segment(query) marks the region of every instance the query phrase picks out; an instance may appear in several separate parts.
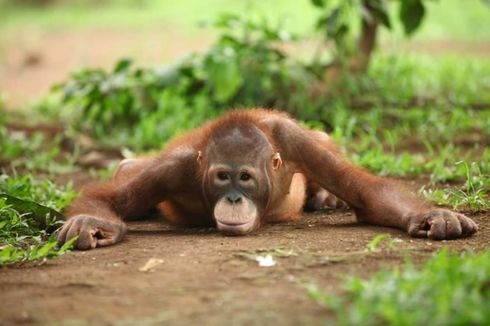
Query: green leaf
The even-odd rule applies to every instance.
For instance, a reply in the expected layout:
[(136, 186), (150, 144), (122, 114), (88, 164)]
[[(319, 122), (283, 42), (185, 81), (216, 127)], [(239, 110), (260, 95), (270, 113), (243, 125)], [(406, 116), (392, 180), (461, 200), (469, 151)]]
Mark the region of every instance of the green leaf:
[(368, 7), (363, 4), (360, 5), (363, 7), (363, 12), (368, 12), (374, 16), (379, 22), (381, 24), (386, 27), (386, 28), (391, 29), (391, 23), (387, 9), (387, 8), (384, 2), (379, 0), (371, 0)]
[(58, 250), (58, 254), (60, 255), (65, 253), (65, 252), (70, 250), (73, 249), (73, 245), (74, 243), (78, 238), (78, 236), (75, 236), (63, 244), (61, 248)]
[(113, 73), (119, 73), (128, 70), (128, 69), (132, 64), (132, 59), (125, 58), (127, 59), (122, 59), (117, 62), (114, 69)]
[(15, 253), (16, 248), (12, 246), (8, 246), (0, 250), (0, 265), (13, 259), (13, 257)]
[(215, 27), (224, 28), (229, 28), (234, 26), (242, 21), (243, 19), (240, 15), (232, 13), (223, 13), (219, 15), (219, 17), (214, 21), (214, 25)]
[(325, 1), (327, 0), (311, 0), (311, 2), (315, 7), (322, 8), (325, 6)]
[(243, 79), (241, 75), (241, 72), (236, 62), (230, 59), (227, 59), (222, 61), (211, 64), (209, 68), (210, 70), (210, 77), (217, 100), (224, 102), (232, 98), (243, 84)]
[(54, 240), (53, 242), (49, 242), (44, 245), (37, 250), (34, 257), (31, 257), (32, 260), (42, 258), (46, 256), (54, 249), (57, 244)]
[[(10, 206), (18, 212), (28, 217), (33, 219), (38, 225), (38, 227), (43, 229), (48, 226), (48, 220), (53, 219), (59, 221), (64, 220), (64, 216), (56, 210), (50, 208), (28, 200), (24, 200), (4, 193), (0, 193), (0, 198), (4, 199), (6, 204)], [(47, 232), (54, 232), (57, 226), (55, 226), (48, 229)]]
[(340, 7), (336, 7), (331, 13), (328, 17), (326, 21), (326, 25), (327, 36), (330, 37), (335, 37), (339, 29), (339, 23), (340, 11), (341, 13)]
[(386, 233), (381, 233), (383, 234), (379, 234), (373, 238), (367, 246), (367, 250), (371, 252), (372, 252), (376, 251), (382, 240), (392, 237), (390, 235)]
[(322, 17), (318, 19), (315, 25), (315, 28), (320, 31), (324, 29), (326, 24), (327, 24), (328, 16), (322, 16)]
[(400, 10), (400, 19), (403, 25), (406, 35), (412, 34), (420, 25), (425, 14), (425, 8), (423, 4), (420, 0), (402, 0)]

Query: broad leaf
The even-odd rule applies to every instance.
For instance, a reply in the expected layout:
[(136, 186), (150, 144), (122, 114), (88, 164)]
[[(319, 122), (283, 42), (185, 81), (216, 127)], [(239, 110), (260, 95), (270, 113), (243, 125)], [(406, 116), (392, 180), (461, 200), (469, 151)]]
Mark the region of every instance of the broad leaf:
[(119, 60), (116, 64), (113, 72), (115, 73), (119, 73), (127, 70), (132, 64), (132, 59), (121, 59), (123, 60)]
[(387, 7), (384, 1), (376, 0), (372, 0), (369, 2), (369, 6), (364, 6), (362, 3), (361, 5), (364, 9), (366, 11), (370, 13), (375, 16), (379, 23), (386, 27), (386, 28), (391, 29), (391, 22), (388, 14)]
[(224, 60), (216, 62), (213, 65), (209, 67), (210, 76), (210, 80), (213, 86), (214, 92), (217, 100), (224, 102), (232, 98), (237, 92), (243, 84), (243, 80), (240, 69), (234, 60), (230, 59), (231, 60)]
[(327, 36), (330, 37), (335, 37), (337, 33), (339, 28), (340, 12), (340, 7), (336, 7), (331, 13), (328, 17), (326, 21), (327, 27), (326, 25)]
[(405, 33), (408, 35), (412, 34), (420, 25), (425, 14), (425, 8), (423, 4), (420, 0), (402, 0), (400, 10), (400, 19), (403, 25)]
[(44, 229), (51, 225), (46, 232), (54, 232), (57, 226), (52, 223), (48, 223), (51, 221), (60, 221), (64, 220), (63, 215), (55, 210), (50, 208), (31, 201), (21, 199), (4, 193), (0, 193), (0, 198), (4, 199), (6, 204), (10, 206), (18, 212), (34, 220), (37, 224), (39, 228)]
[(315, 6), (321, 8), (323, 8), (325, 5), (325, 1), (327, 0), (311, 0), (311, 3)]

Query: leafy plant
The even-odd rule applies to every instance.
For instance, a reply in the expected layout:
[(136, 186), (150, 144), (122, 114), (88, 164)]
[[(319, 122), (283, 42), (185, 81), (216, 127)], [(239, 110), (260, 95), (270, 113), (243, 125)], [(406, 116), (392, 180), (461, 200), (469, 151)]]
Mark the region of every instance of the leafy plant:
[(379, 272), (367, 281), (356, 277), (348, 278), (344, 284), (345, 291), (343, 295), (336, 296), (322, 292), (315, 284), (311, 284), (308, 288), (309, 295), (320, 304), (330, 309), (335, 314), (335, 323), (341, 325), (377, 325), (381, 324), (398, 325), (464, 325), (468, 324), (483, 325), (490, 323), (490, 289), (488, 285), (490, 281), (490, 250), (479, 253), (450, 254), (447, 249), (443, 249), (434, 256), (419, 269), (414, 266), (410, 261), (406, 262), (401, 269), (396, 268)]
[(42, 204), (57, 211), (61, 210), (69, 204), (76, 194), (73, 190), (71, 184), (69, 184), (64, 188), (56, 186), (54, 183), (48, 180), (40, 181), (36, 179), (31, 175), (26, 175), (20, 176), (16, 174), (9, 176), (5, 174), (0, 174), (0, 192), (4, 193), (23, 200), (31, 201), (37, 203), (44, 203)]
[[(378, 30), (378, 26), (382, 26), (390, 30), (392, 29), (392, 19), (388, 5), (388, 1), (380, 0), (361, 0), (341, 1), (311, 0), (312, 4), (316, 7), (320, 9), (322, 13), (316, 24), (317, 29), (322, 31), (327, 40), (332, 40), (335, 45), (336, 54), (334, 60), (347, 62), (349, 58), (355, 57), (353, 61), (349, 62), (352, 69), (365, 71), (369, 64), (371, 54), (375, 47)], [(425, 7), (422, 0), (399, 0), (398, 20), (400, 21), (404, 29), (405, 35), (410, 35), (414, 33), (421, 24), (425, 14)], [(355, 31), (360, 22), (361, 29), (357, 36)], [(357, 44), (353, 41), (357, 38)]]
[[(78, 146), (75, 146), (74, 151), (69, 153), (63, 152), (61, 147), (63, 140), (62, 135), (58, 135), (52, 138), (47, 137), (46, 135), (40, 132), (35, 132), (28, 134), (23, 131), (13, 131), (0, 124), (0, 143), (2, 146), (2, 151), (0, 154), (0, 164), (8, 166), (13, 169), (23, 169), (47, 172), (51, 174), (63, 174), (71, 172), (75, 169), (75, 162), (79, 155)], [(31, 157), (28, 160), (24, 157)]]
[(0, 265), (19, 263), (30, 261), (50, 259), (59, 256), (71, 248), (73, 241), (57, 249), (55, 237), (49, 235), (62, 225), (62, 215), (57, 211), (65, 207), (76, 194), (69, 188), (63, 189), (56, 187), (49, 181), (39, 182), (29, 175), (20, 177), (16, 175), (10, 176), (4, 174), (0, 176)]
[(391, 249), (395, 248), (396, 244), (402, 240), (397, 238), (392, 238), (390, 234), (385, 233), (381, 233), (376, 236), (370, 241), (366, 247), (367, 251), (371, 252), (375, 252), (380, 250), (382, 247), (386, 247), (387, 249)]
[(89, 69), (73, 74), (70, 80), (53, 88), (54, 92), (61, 92), (63, 106), (74, 114), (72, 116), (76, 129), (90, 132), (98, 139), (110, 139), (130, 144), (134, 148), (159, 147), (165, 140), (210, 118), (231, 107), (252, 106), (286, 106), (293, 107), (297, 100), (290, 91), (294, 86), (298, 90), (308, 84), (295, 78), (313, 78), (305, 67), (299, 66), (291, 67), (286, 55), (274, 43), (293, 38), (290, 34), (279, 28), (273, 28), (260, 19), (229, 14), (222, 14), (212, 26), (222, 30), (221, 37), (207, 52), (200, 54), (195, 53), (170, 66), (152, 69), (133, 69), (131, 60), (125, 59), (119, 61), (111, 72)]
[(439, 205), (448, 205), (455, 209), (468, 208), (476, 210), (483, 210), (490, 209), (490, 200), (489, 196), (490, 186), (490, 175), (482, 172), (478, 164), (474, 162), (470, 165), (465, 162), (459, 162), (459, 165), (463, 166), (466, 174), (466, 181), (464, 185), (458, 189), (451, 188), (439, 189), (427, 189), (424, 187), (420, 190), (421, 194), (429, 200), (435, 202)]

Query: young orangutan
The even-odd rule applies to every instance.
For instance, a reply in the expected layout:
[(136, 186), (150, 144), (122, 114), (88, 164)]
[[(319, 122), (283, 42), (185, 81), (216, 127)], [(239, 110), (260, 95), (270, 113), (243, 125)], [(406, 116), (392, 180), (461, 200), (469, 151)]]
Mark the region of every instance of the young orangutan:
[(338, 206), (346, 202), (355, 212), (358, 219), (368, 223), (406, 230), (411, 236), (435, 239), (453, 239), (473, 235), (479, 229), (472, 220), (462, 214), (434, 207), (417, 198), (395, 181), (375, 176), (349, 162), (339, 154), (333, 143), (325, 133), (305, 129), (284, 113), (257, 109), (231, 112), (194, 130), (172, 142), (157, 157), (123, 161), (112, 180), (86, 188), (68, 211), (68, 220), (58, 234), (59, 244), (75, 236), (79, 236), (74, 246), (79, 249), (88, 249), (120, 242), (126, 231), (124, 220), (138, 219), (156, 207), (168, 221), (184, 226), (216, 226), (219, 231), (229, 235), (244, 235), (258, 229), (261, 224), (270, 221), (288, 221), (298, 218), (306, 200), (313, 210), (327, 204)]

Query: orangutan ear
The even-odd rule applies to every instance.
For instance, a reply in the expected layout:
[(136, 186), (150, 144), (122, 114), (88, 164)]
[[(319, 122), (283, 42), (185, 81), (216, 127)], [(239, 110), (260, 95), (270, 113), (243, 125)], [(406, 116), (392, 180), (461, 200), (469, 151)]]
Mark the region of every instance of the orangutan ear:
[(196, 159), (199, 165), (200, 165), (202, 164), (203, 156), (201, 151), (198, 151), (197, 159)]
[(279, 168), (282, 164), (282, 160), (279, 152), (277, 152), (273, 154), (272, 159), (272, 169), (275, 170), (279, 169)]

